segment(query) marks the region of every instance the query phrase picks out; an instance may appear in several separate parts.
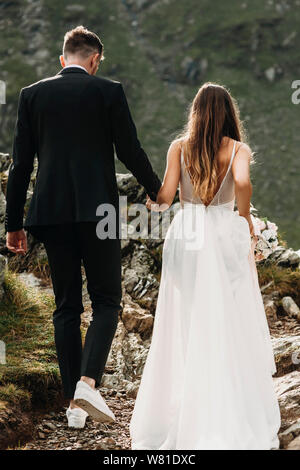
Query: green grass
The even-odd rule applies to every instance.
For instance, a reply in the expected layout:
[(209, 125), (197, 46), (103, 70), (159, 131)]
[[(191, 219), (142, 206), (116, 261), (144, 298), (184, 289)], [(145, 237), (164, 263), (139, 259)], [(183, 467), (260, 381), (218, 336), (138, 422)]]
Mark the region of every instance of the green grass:
[[(29, 410), (31, 407), (31, 394), (27, 391), (22, 390), (13, 384), (7, 384), (9, 385), (0, 386), (0, 403), (4, 403), (11, 406), (17, 406), (25, 411)], [(1, 405), (0, 408), (1, 410)]]
[(266, 294), (272, 293), (275, 290), (279, 292), (280, 298), (287, 296), (291, 296), (299, 306), (300, 304), (300, 270), (293, 270), (289, 268), (278, 267), (275, 263), (267, 263), (257, 265), (259, 281), (260, 287), (265, 286), (272, 281), (272, 285), (263, 292)]
[(34, 288), (29, 288), (13, 273), (7, 271), (5, 282), (5, 296), (0, 305), (0, 337), (6, 344), (6, 365), (0, 365), (0, 400), (5, 399), (5, 394), (13, 395), (15, 386), (25, 394), (30, 393), (33, 403), (39, 406), (47, 405), (57, 396), (60, 385), (53, 335), (52, 314), (54, 307), (52, 297), (41, 292)]

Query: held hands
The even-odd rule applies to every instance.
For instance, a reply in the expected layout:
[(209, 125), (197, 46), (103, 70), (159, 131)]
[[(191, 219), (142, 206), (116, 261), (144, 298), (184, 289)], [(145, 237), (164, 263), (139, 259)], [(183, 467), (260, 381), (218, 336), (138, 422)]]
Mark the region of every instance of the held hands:
[(255, 233), (255, 232), (252, 220), (250, 213), (247, 217), (246, 215), (245, 217), (249, 225), (250, 234), (252, 239), (256, 242), (257, 242), (258, 238)]
[(22, 230), (12, 232), (8, 232), (6, 238), (6, 245), (9, 250), (17, 254), (20, 254), (25, 255), (27, 251), (27, 237), (25, 232), (22, 228)]
[(150, 210), (156, 212), (162, 212), (169, 208), (168, 204), (165, 203), (161, 205), (151, 200), (149, 196), (147, 195), (146, 203), (146, 207)]

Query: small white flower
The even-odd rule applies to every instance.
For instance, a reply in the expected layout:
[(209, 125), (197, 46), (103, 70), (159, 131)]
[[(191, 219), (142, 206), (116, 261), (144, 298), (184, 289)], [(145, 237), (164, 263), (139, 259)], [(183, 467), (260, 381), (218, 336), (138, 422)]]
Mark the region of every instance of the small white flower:
[(275, 231), (270, 229), (267, 229), (263, 231), (262, 234), (265, 239), (269, 241), (273, 241), (276, 240), (276, 233)]
[(278, 231), (278, 227), (275, 223), (271, 222), (268, 220), (267, 223), (267, 228), (275, 232), (276, 235)]

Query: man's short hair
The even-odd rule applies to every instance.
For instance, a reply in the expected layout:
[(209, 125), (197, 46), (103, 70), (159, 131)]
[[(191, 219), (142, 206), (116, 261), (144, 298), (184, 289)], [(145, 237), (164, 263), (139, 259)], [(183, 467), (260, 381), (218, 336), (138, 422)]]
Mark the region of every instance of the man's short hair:
[(78, 55), (84, 59), (95, 53), (99, 53), (103, 60), (103, 45), (99, 37), (95, 33), (90, 31), (82, 26), (79, 26), (69, 31), (65, 34), (63, 48), (63, 54), (66, 59), (70, 55)]

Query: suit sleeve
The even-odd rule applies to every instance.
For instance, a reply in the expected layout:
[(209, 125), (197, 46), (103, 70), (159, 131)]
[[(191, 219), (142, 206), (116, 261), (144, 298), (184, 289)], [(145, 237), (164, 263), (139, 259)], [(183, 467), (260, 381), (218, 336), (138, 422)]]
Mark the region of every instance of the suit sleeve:
[(148, 195), (155, 201), (159, 190), (161, 186), (161, 182), (157, 175), (153, 170), (152, 166), (138, 139), (135, 125), (133, 121), (122, 85), (118, 84), (112, 107), (112, 126), (114, 143), (118, 159), (123, 162), (129, 171), (135, 176), (137, 180), (145, 189)]
[(15, 231), (23, 229), (24, 206), (26, 201), (26, 196), (31, 174), (33, 169), (33, 165), (35, 153), (35, 147), (30, 124), (28, 112), (23, 89), (20, 94), (19, 100), (18, 111), (13, 147), (13, 161), (9, 168), (9, 172), (6, 195), (6, 204), (5, 227), (7, 231)]

